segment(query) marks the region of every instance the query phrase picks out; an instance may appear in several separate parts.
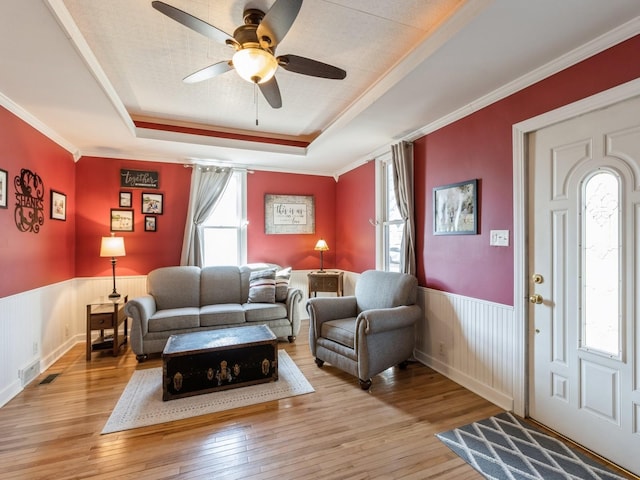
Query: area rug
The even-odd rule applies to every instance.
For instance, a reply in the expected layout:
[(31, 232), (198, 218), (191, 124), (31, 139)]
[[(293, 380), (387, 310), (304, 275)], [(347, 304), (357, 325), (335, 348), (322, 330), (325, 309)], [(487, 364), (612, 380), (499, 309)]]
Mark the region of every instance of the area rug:
[(603, 465), (509, 413), (504, 413), (496, 416), (436, 435), (442, 442), (474, 468), (488, 479), (566, 479), (625, 480), (616, 474)]
[(314, 392), (313, 388), (293, 361), (285, 351), (278, 351), (278, 381), (167, 401), (162, 401), (162, 368), (154, 368), (135, 371), (121, 396), (101, 433), (103, 434), (178, 420), (232, 409)]

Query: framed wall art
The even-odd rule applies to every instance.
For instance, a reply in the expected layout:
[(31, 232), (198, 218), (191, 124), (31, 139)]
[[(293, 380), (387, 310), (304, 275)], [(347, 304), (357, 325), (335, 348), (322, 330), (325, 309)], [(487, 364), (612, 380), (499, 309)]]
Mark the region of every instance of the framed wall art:
[(153, 193), (143, 192), (141, 196), (142, 200), (142, 213), (147, 214), (163, 214), (163, 194), (157, 193)]
[(7, 184), (8, 180), (8, 172), (4, 170), (0, 169), (0, 208), (7, 208), (8, 202), (7, 204), (8, 186)]
[(115, 232), (119, 231), (122, 232), (134, 232), (134, 210), (116, 209), (111, 209), (110, 218), (110, 231)]
[(478, 226), (477, 189), (478, 181), (475, 179), (434, 188), (433, 205), (434, 203), (434, 235), (447, 235), (478, 234)]
[(122, 208), (131, 208), (132, 206), (132, 192), (121, 191), (120, 193), (119, 191), (119, 207)]
[(145, 216), (144, 229), (144, 230), (149, 232), (153, 232), (157, 231), (157, 217), (155, 216)]
[(314, 197), (310, 196), (288, 195), (281, 195), (265, 194), (265, 234), (311, 234), (315, 233), (315, 220)]
[(51, 189), (50, 194), (50, 209), (50, 218), (52, 219), (66, 221), (66, 210), (67, 206), (66, 201), (66, 195), (60, 192)]

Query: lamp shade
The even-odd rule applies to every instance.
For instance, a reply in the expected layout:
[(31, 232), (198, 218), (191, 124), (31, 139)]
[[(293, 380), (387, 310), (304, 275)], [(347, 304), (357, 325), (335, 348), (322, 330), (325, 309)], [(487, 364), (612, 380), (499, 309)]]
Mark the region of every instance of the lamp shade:
[(278, 63), (274, 56), (268, 52), (259, 48), (248, 47), (237, 51), (233, 56), (232, 62), (235, 69), (242, 78), (252, 83), (263, 83), (269, 81), (275, 73), (278, 67)]
[(111, 236), (109, 237), (102, 237), (100, 253), (100, 257), (117, 257), (126, 255), (124, 241), (124, 237), (119, 237)]
[(327, 251), (330, 249), (329, 248), (325, 240), (323, 239), (319, 239), (314, 248), (314, 250), (319, 251)]

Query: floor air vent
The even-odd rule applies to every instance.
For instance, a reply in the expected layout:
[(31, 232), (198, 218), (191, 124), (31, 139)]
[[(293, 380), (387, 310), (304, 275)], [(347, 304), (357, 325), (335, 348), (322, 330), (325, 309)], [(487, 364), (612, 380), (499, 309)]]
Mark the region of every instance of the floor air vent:
[(40, 385), (47, 384), (48, 384), (55, 380), (59, 374), (60, 373), (55, 373), (57, 374), (50, 374), (46, 376), (40, 383)]

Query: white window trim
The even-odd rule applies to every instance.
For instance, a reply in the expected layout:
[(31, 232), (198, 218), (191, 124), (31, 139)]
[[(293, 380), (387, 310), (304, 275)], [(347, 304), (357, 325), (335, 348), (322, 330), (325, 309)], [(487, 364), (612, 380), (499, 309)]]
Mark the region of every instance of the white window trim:
[(386, 259), (387, 248), (385, 232), (385, 226), (389, 224), (400, 224), (405, 223), (401, 220), (388, 222), (386, 216), (387, 191), (386, 178), (386, 168), (392, 161), (391, 151), (389, 151), (375, 158), (375, 206), (376, 220), (373, 222), (376, 229), (376, 269), (381, 270), (387, 270)]

